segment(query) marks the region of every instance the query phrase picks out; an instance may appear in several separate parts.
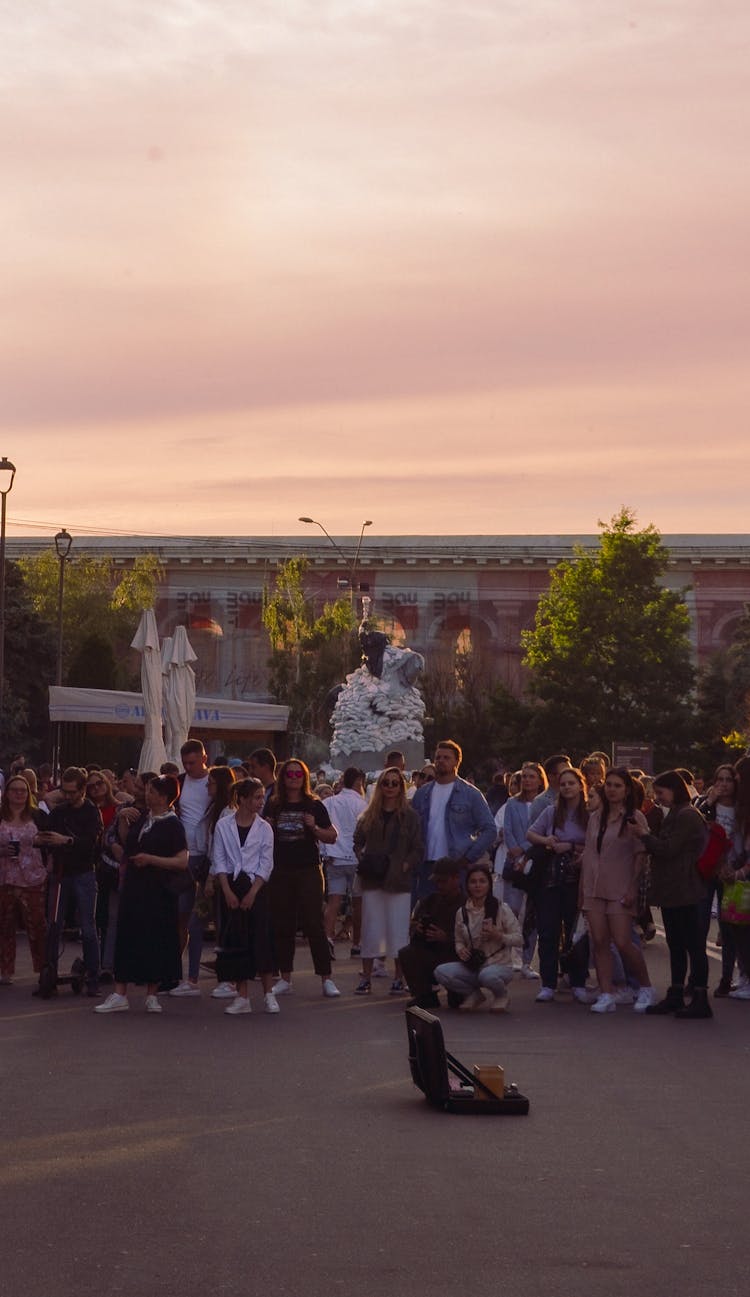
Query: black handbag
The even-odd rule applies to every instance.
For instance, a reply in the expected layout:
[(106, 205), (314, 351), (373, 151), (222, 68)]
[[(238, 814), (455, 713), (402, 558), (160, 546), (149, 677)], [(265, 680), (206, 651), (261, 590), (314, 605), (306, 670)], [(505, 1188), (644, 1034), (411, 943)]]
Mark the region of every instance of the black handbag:
[[(525, 862), (521, 869), (514, 870), (512, 876), (509, 880), (513, 886), (527, 893), (531, 893), (546, 883), (551, 863), (556, 855), (546, 847), (541, 845), (537, 845), (530, 848), (521, 859)], [(505, 869), (502, 876), (505, 878)]]
[(390, 858), (387, 853), (379, 852), (364, 852), (359, 861), (357, 872), (364, 881), (379, 883), (384, 881), (390, 866)]

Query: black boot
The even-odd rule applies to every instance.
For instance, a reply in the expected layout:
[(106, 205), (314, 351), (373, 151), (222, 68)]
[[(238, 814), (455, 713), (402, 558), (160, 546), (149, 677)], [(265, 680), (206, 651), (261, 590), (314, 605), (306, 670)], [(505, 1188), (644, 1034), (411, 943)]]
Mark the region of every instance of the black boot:
[(653, 1015), (660, 1016), (679, 1013), (684, 1011), (684, 994), (682, 986), (670, 986), (667, 991), (666, 997), (660, 1001), (647, 1007), (645, 1011), (646, 1015)]
[(704, 1019), (714, 1017), (709, 1003), (707, 989), (694, 987), (691, 1004), (676, 1011), (675, 1017), (682, 1020), (691, 1019)]
[(714, 996), (717, 998), (727, 998), (732, 988), (731, 978), (727, 978), (723, 976), (714, 991)]

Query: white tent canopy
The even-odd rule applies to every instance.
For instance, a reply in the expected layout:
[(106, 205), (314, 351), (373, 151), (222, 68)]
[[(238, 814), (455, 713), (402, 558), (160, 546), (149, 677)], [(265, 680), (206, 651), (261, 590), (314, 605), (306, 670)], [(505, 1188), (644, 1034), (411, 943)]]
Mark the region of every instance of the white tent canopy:
[[(72, 723), (88, 723), (106, 726), (143, 727), (145, 711), (143, 695), (139, 693), (60, 686), (49, 686), (49, 713), (51, 722)], [(201, 731), (285, 732), (288, 724), (289, 708), (280, 705), (212, 697), (196, 697), (192, 728)]]

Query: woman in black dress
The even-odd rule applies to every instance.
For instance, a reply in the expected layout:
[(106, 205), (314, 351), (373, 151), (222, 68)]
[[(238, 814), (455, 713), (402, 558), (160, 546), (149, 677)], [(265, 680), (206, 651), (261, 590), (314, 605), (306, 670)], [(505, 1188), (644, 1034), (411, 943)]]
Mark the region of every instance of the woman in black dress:
[(120, 900), (114, 962), (115, 990), (95, 1011), (108, 1013), (128, 1010), (127, 988), (129, 983), (147, 984), (146, 1011), (161, 1014), (162, 1007), (157, 998), (158, 984), (180, 981), (180, 957), (177, 914), (179, 882), (188, 869), (188, 853), (184, 830), (172, 807), (180, 791), (176, 777), (165, 775), (151, 780), (146, 789), (146, 815), (131, 827), (125, 848), (127, 864)]

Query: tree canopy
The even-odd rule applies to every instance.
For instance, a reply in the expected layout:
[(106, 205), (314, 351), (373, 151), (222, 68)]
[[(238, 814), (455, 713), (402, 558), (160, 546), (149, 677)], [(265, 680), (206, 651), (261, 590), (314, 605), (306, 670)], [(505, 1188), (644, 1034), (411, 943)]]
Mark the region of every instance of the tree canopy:
[[(81, 664), (98, 658), (97, 683), (100, 687), (117, 687), (130, 683), (131, 671), (127, 651), (136, 628), (138, 615), (144, 607), (153, 606), (162, 569), (157, 557), (149, 554), (136, 557), (132, 567), (120, 572), (114, 566), (110, 558), (82, 552), (66, 560), (63, 608), (63, 681), (68, 681), (70, 671), (75, 665), (76, 683), (81, 683)], [(54, 547), (34, 555), (21, 557), (18, 563), (31, 606), (42, 622), (53, 628), (57, 622), (59, 562)], [(107, 685), (103, 684), (105, 661), (110, 675)]]
[(653, 742), (662, 761), (679, 755), (688, 739), (694, 671), (689, 635), (689, 613), (683, 595), (660, 583), (668, 567), (668, 553), (653, 525), (637, 531), (634, 512), (624, 507), (602, 530), (598, 549), (593, 553), (577, 545), (573, 559), (561, 563), (553, 570), (549, 590), (539, 600), (534, 628), (523, 633), (524, 664), (530, 672), (529, 693), (537, 702), (533, 725), (548, 746), (563, 745), (578, 751), (609, 746), (614, 740)]
[(321, 613), (315, 616), (315, 595), (306, 592), (307, 560), (300, 556), (290, 559), (280, 566), (276, 576), (274, 592), (265, 592), (262, 617), (271, 644), (270, 671), (270, 690), (275, 700), (290, 707), (289, 731), (301, 756), (313, 749), (326, 750), (330, 737), (329, 719), (333, 704), (329, 697), (334, 686), (344, 681), (345, 675), (358, 665), (360, 655), (356, 635), (356, 619), (349, 597), (325, 602)]

